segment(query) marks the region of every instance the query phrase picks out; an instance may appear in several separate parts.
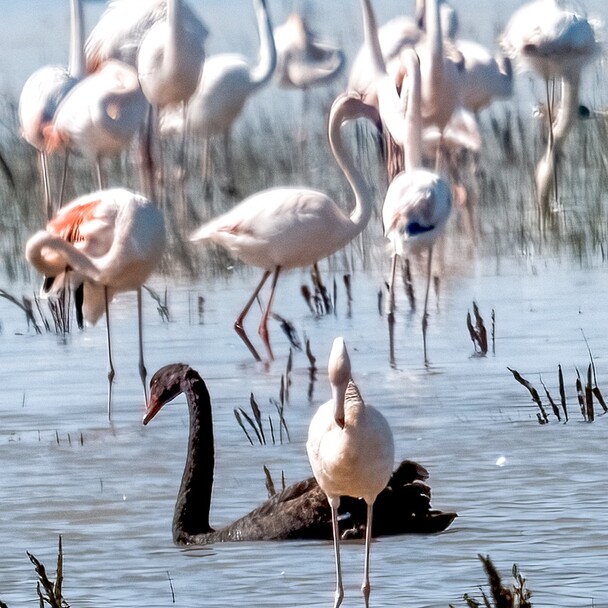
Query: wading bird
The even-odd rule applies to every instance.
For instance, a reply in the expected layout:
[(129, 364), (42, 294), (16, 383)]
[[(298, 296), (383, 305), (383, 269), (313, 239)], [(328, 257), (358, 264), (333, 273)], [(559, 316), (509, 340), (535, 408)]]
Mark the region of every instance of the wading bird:
[[(583, 68), (599, 55), (601, 47), (592, 23), (581, 15), (561, 8), (555, 0), (536, 0), (521, 7), (513, 14), (504, 31), (502, 38), (503, 47), (510, 56), (517, 59), (522, 67), (532, 68), (545, 80), (547, 101), (549, 134), (545, 153), (537, 165), (536, 174), (537, 199), (542, 220), (549, 216), (551, 209), (550, 199), (552, 189), (554, 207), (558, 206), (557, 158), (577, 115), (579, 86)], [(559, 110), (555, 110), (549, 83), (555, 79), (561, 79), (562, 86)]]
[(369, 574), (370, 548), (372, 533), (373, 506), (377, 497), (386, 485), (391, 475), (394, 458), (393, 436), (389, 424), (379, 410), (365, 404), (352, 378), (350, 361), (343, 338), (335, 338), (329, 357), (328, 372), (333, 398), (320, 406), (310, 424), (306, 447), (312, 470), (317, 482), (326, 495), (331, 506), (337, 581), (335, 595), (334, 608), (340, 606), (344, 595), (340, 560), (338, 514), (342, 495), (363, 498), (367, 506), (364, 577), (362, 588), (366, 608), (369, 604), (370, 587)]
[[(115, 373), (112, 358), (109, 312), (109, 303), (116, 293), (132, 290), (137, 290), (139, 342), (139, 370), (145, 398), (147, 394), (146, 375), (143, 353), (141, 286), (157, 266), (163, 254), (165, 245), (165, 228), (163, 216), (152, 202), (140, 195), (124, 189), (109, 189), (84, 195), (62, 208), (48, 224), (45, 230), (39, 231), (27, 241), (25, 253), (27, 260), (49, 279), (45, 283), (46, 288), (53, 291), (62, 287), (67, 279), (84, 286), (82, 306), (85, 320), (94, 325), (105, 311), (106, 321), (109, 373), (108, 404), (108, 417), (111, 418), (112, 386)], [(72, 279), (65, 278), (68, 271), (72, 273)]]
[(382, 215), (385, 235), (390, 241), (393, 249), (389, 298), (390, 305), (388, 317), (391, 364), (394, 363), (394, 342), (393, 337), (395, 301), (394, 288), (397, 258), (420, 252), (424, 249), (428, 249), (427, 279), (422, 320), (424, 362), (428, 365), (427, 346), (428, 305), (432, 268), (432, 258), (433, 246), (438, 237), (443, 231), (449, 217), (452, 205), (452, 199), (448, 183), (437, 174), (422, 168), (420, 156), (421, 128), (420, 105), (420, 70), (417, 54), (412, 50), (406, 54), (405, 58), (408, 76), (407, 83), (407, 105), (403, 127), (404, 135), (397, 138), (405, 144), (404, 158), (406, 162), (404, 171), (398, 174), (391, 182), (386, 193), (382, 211)]
[[(159, 369), (150, 380), (150, 395), (143, 421), (146, 426), (165, 405), (182, 393), (186, 396), (189, 412), (189, 438), (183, 474), (176, 502), (172, 529), (174, 543), (181, 545), (192, 545), (234, 541), (313, 539), (332, 539), (331, 509), (324, 493), (312, 477), (289, 486), (249, 513), (220, 529), (213, 529), (209, 521), (215, 465), (215, 452), (211, 400), (205, 382), (196, 370), (185, 364), (171, 364)], [(442, 512), (430, 507), (430, 488), (423, 482), (429, 476), (423, 466), (411, 461), (402, 461), (378, 497), (374, 511), (373, 534), (377, 536), (410, 533), (433, 533), (445, 530), (457, 515), (452, 512)], [(349, 497), (343, 497), (339, 510), (339, 533), (344, 538), (361, 538), (366, 520), (366, 509), (363, 501)]]
[(105, 63), (94, 73), (86, 77), (71, 89), (57, 109), (53, 121), (45, 127), (46, 150), (52, 151), (63, 149), (77, 152), (92, 161), (96, 167), (99, 190), (105, 187), (101, 166), (102, 159), (119, 155), (126, 149), (145, 121), (148, 104), (139, 84), (137, 73), (131, 66), (120, 61), (110, 60)]
[(333, 102), (329, 119), (329, 142), (335, 158), (350, 184), (355, 197), (355, 206), (350, 215), (346, 215), (326, 194), (314, 190), (299, 188), (274, 188), (254, 194), (226, 213), (200, 227), (191, 237), (191, 241), (212, 241), (222, 246), (246, 263), (265, 269), (263, 276), (235, 323), (235, 330), (258, 362), (262, 359), (247, 336), (243, 326), (244, 319), (267, 279), (273, 274), (271, 292), (259, 326), (259, 333), (272, 361), (273, 356), (269, 340), (267, 325), (280, 272), (292, 268), (308, 266), (336, 252), (361, 233), (369, 221), (372, 210), (372, 194), (346, 147), (341, 134), (341, 126), (349, 120), (365, 117), (377, 125), (377, 112), (356, 97), (341, 95)]
[(235, 190), (231, 156), (230, 135), (233, 124), (240, 115), (248, 99), (271, 80), (276, 64), (276, 50), (266, 0), (253, 0), (255, 10), (260, 41), (260, 51), (258, 63), (252, 66), (244, 56), (234, 53), (223, 53), (210, 56), (206, 59), (201, 79), (187, 106), (185, 124), (183, 114), (170, 110), (164, 113), (161, 119), (161, 129), (166, 132), (187, 132), (203, 139), (203, 181), (207, 180), (209, 159), (209, 138), (219, 135), (223, 137), (225, 157), (231, 181), (230, 190)]
[(52, 121), (58, 106), (67, 94), (85, 74), (85, 62), (83, 46), (84, 38), (84, 27), (81, 0), (70, 0), (71, 21), (70, 30), (70, 49), (68, 66), (45, 66), (35, 71), (24, 84), (19, 101), (18, 110), (21, 132), (25, 140), (38, 150), (43, 190), (43, 202), (47, 219), (52, 216), (53, 210), (47, 150), (44, 133), (46, 128)]

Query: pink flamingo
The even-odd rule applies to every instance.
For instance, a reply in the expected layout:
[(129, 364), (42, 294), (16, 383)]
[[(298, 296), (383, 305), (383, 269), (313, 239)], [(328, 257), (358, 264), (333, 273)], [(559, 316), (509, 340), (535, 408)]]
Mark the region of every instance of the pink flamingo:
[(300, 188), (274, 188), (254, 194), (226, 213), (200, 227), (190, 238), (194, 241), (211, 241), (223, 246), (246, 263), (263, 268), (263, 277), (235, 322), (235, 330), (257, 361), (262, 360), (243, 329), (244, 319), (267, 279), (273, 274), (271, 292), (258, 330), (271, 360), (273, 356), (269, 341), (267, 324), (279, 275), (282, 270), (310, 265), (341, 249), (361, 232), (369, 221), (372, 210), (372, 194), (346, 148), (341, 135), (342, 124), (346, 121), (362, 117), (376, 123), (377, 112), (358, 98), (341, 94), (333, 103), (329, 119), (329, 140), (332, 152), (350, 184), (355, 197), (355, 206), (350, 215), (346, 215), (331, 198), (318, 191)]
[(157, 266), (163, 254), (165, 246), (165, 226), (162, 214), (151, 201), (140, 195), (124, 189), (118, 188), (94, 192), (78, 198), (61, 209), (48, 224), (45, 230), (39, 231), (28, 240), (25, 251), (26, 259), (39, 271), (54, 281), (45, 281), (47, 288), (55, 290), (64, 286), (67, 271), (73, 272), (77, 283), (82, 284), (84, 289), (83, 310), (85, 319), (94, 325), (105, 311), (109, 368), (108, 417), (111, 418), (112, 385), (115, 374), (112, 357), (109, 311), (109, 303), (116, 293), (137, 289), (139, 344), (139, 371), (146, 398), (146, 371), (143, 355), (141, 286)]

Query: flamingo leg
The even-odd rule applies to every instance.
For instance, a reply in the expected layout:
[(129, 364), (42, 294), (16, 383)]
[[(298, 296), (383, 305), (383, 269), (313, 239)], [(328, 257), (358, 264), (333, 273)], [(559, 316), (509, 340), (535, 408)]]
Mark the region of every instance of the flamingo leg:
[(254, 357), (256, 361), (260, 362), (261, 358), (257, 351), (249, 339), (243, 327), (244, 320), (252, 305), (266, 281), (272, 272), (266, 270), (261, 280), (255, 289), (252, 295), (237, 318), (234, 325), (234, 329)]
[(334, 608), (338, 608), (341, 604), (344, 596), (341, 568), (339, 541), (340, 537), (339, 534), (337, 510), (339, 503), (334, 505), (333, 501), (330, 500), (332, 519), (332, 526), (335, 558), (336, 580), (336, 588), (335, 593)]
[(364, 599), (365, 608), (369, 608), (369, 600), (371, 589), (369, 577), (370, 563), (371, 535), (372, 537), (372, 525), (373, 503), (367, 505), (367, 519), (366, 523), (365, 546), (364, 577), (362, 587), (362, 591)]
[(97, 157), (96, 162), (96, 174), (98, 185), (99, 190), (103, 190), (104, 188), (104, 182), (102, 174), (101, 161), (100, 157)]
[(429, 363), (427, 353), (427, 344), (426, 335), (428, 323), (428, 303), (431, 279), (432, 256), (433, 250), (432, 245), (429, 249), (427, 267), (427, 281), (424, 304), (424, 309), (422, 319), (423, 346), (424, 358), (424, 363), (426, 367)]
[(391, 275), (389, 289), (389, 307), (387, 316), (389, 335), (389, 355), (390, 365), (394, 367), (395, 363), (394, 336), (395, 314), (394, 316), (395, 308), (395, 299), (394, 288), (396, 272), (397, 259), (398, 257), (396, 253), (393, 252), (391, 268)]
[(50, 177), (49, 173), (48, 158), (46, 152), (40, 150), (39, 155), (40, 169), (41, 173), (43, 190), (43, 199), (44, 209), (49, 221), (52, 217), (53, 213), (51, 197)]
[(143, 349), (143, 338), (142, 305), (142, 290), (140, 286), (137, 290), (138, 325), (139, 347), (139, 371), (141, 382), (142, 380), (144, 395), (144, 403), (148, 404), (148, 397), (146, 384), (147, 372), (144, 362)]
[(274, 272), (269, 299), (261, 320), (258, 331), (266, 348), (271, 362), (274, 358), (270, 344), (267, 325), (272, 306), (277, 283), (281, 268), (280, 266), (277, 266)]
[(104, 286), (105, 311), (106, 319), (107, 344), (108, 350), (108, 397), (107, 406), (108, 420), (111, 421), (112, 411), (112, 387), (115, 374), (112, 357), (111, 338), (109, 308), (108, 287)]
[(59, 208), (63, 206), (65, 191), (65, 186), (67, 179), (68, 163), (69, 155), (69, 151), (70, 150), (66, 149), (64, 159), (60, 189), (58, 203)]

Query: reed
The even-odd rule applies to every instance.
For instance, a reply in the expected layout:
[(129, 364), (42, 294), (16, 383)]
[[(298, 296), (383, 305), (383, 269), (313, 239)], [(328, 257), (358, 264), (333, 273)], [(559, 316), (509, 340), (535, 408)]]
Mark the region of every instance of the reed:
[[(530, 600), (532, 594), (530, 590), (526, 588), (526, 580), (521, 574), (517, 565), (513, 564), (511, 572), (514, 582), (510, 585), (505, 585), (502, 581), (501, 577), (493, 563), (489, 555), (485, 557), (479, 553), (478, 557), (482, 563), (488, 580), (489, 590), (489, 595), (481, 588), (482, 600), (480, 601), (476, 600), (467, 593), (464, 594), (463, 598), (468, 608), (531, 608), (532, 604)], [(448, 608), (456, 608), (451, 603)]]

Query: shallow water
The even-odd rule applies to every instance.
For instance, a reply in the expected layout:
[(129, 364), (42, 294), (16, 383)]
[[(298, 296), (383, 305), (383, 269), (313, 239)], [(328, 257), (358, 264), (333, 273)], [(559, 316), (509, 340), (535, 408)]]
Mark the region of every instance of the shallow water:
[[(338, 314), (316, 319), (297, 293), (306, 276), (295, 271), (281, 283), (275, 310), (292, 320), (301, 339), (306, 334), (319, 364), (318, 377), (310, 400), (308, 358), (295, 351), (286, 418), (292, 441), (282, 445), (250, 446), (232, 414), (235, 407), (247, 409), (251, 391), (266, 414), (277, 417), (268, 399), (277, 397), (290, 346), (275, 322), (270, 329), (277, 360), (267, 369), (254, 362), (231, 328), (231, 322), (257, 277), (254, 273), (195, 285), (169, 285), (171, 322), (163, 325), (151, 299), (146, 298), (146, 352), (149, 371), (181, 359), (198, 369), (207, 381), (213, 401), (217, 457), (212, 523), (219, 528), (265, 499), (263, 465), (268, 466), (278, 484), (283, 470), (288, 484), (310, 474), (304, 446), (308, 424), (316, 406), (330, 397), (324, 368), (333, 336), (344, 335), (350, 348), (355, 377), (365, 398), (382, 409), (394, 429), (397, 458), (414, 458), (430, 470), (434, 506), (460, 513), (450, 530), (440, 535), (385, 538), (374, 543), (372, 555), (372, 604), (378, 606), (447, 606), (486, 581), (477, 554), (489, 554), (506, 578), (516, 561), (534, 593), (534, 606), (597, 606), (608, 600), (602, 568), (608, 536), (604, 455), (606, 418), (583, 424), (575, 398), (576, 366), (584, 375), (590, 358), (580, 330), (585, 331), (597, 365), (600, 389), (606, 377), (605, 267), (580, 269), (561, 262), (502, 261), (499, 273), (493, 261), (453, 267), (442, 284), (438, 309), (433, 299), (429, 341), (431, 368), (423, 368), (419, 317), (410, 315), (402, 301), (397, 322), (397, 368), (389, 367), (386, 319), (378, 314), (377, 291), (383, 286), (381, 273), (354, 273), (352, 314), (349, 318), (338, 274)], [(35, 575), (24, 551), (33, 552), (53, 573), (58, 533), (64, 537), (65, 596), (73, 606), (169, 606), (174, 592), (177, 606), (325, 606), (332, 601), (333, 557), (330, 542), (272, 542), (217, 545), (187, 551), (171, 545), (171, 519), (186, 449), (187, 410), (182, 396), (145, 428), (141, 424), (143, 402), (136, 364), (135, 298), (125, 294), (112, 305), (117, 374), (114, 422), (105, 422), (105, 334), (103, 324), (59, 341), (54, 335), (25, 332), (25, 322), (15, 307), (1, 302), (3, 391), (0, 457), (4, 467), (1, 493), (0, 536), (3, 540), (0, 598), (10, 606), (34, 605)], [(539, 387), (538, 373), (557, 397), (557, 364), (564, 368), (571, 421), (539, 426), (534, 403), (506, 369), (512, 366)], [(475, 358), (464, 319), (475, 298), (489, 328), (492, 308), (496, 315), (496, 354)], [(345, 606), (359, 605), (363, 547), (354, 541), (344, 548)], [(206, 300), (202, 325), (192, 304), (200, 293)]]
[[(267, 369), (255, 363), (232, 330), (232, 322), (259, 276), (247, 273), (193, 284), (150, 282), (159, 292), (168, 286), (171, 323), (162, 323), (151, 298), (145, 298), (147, 366), (150, 373), (166, 363), (184, 361), (198, 369), (207, 381), (213, 399), (217, 462), (211, 523), (220, 528), (266, 499), (263, 466), (268, 466), (278, 486), (282, 470), (288, 484), (310, 474), (304, 445), (309, 422), (317, 406), (329, 398), (325, 366), (333, 337), (343, 335), (348, 343), (356, 379), (365, 398), (382, 409), (395, 432), (396, 458), (414, 458), (429, 469), (435, 507), (460, 513), (450, 530), (440, 535), (386, 538), (375, 541), (372, 552), (372, 606), (461, 607), (463, 592), (475, 594), (485, 579), (477, 554), (489, 554), (506, 580), (515, 561), (534, 592), (534, 607), (608, 605), (604, 571), (608, 531), (605, 464), (605, 416), (592, 424), (582, 423), (574, 387), (577, 367), (584, 377), (589, 361), (583, 330), (597, 364), (599, 385), (603, 390), (607, 374), (608, 339), (605, 334), (606, 266), (579, 267), (570, 262), (531, 257), (479, 259), (458, 255), (459, 264), (448, 256), (438, 304), (433, 297), (429, 331), (430, 370), (423, 366), (419, 313), (411, 315), (400, 290), (397, 323), (397, 367), (389, 366), (386, 318), (378, 313), (378, 291), (382, 290), (388, 269), (353, 274), (353, 308), (349, 316), (339, 273), (337, 315), (313, 318), (298, 292), (307, 275), (295, 272), (282, 279), (274, 310), (293, 321), (301, 340), (308, 336), (319, 370), (312, 385), (306, 355), (295, 352), (286, 417), (292, 441), (282, 445), (250, 446), (233, 416), (235, 406), (247, 409), (252, 391), (266, 415), (277, 416), (269, 400), (278, 398), (290, 346), (275, 322), (270, 329), (277, 360)], [(52, 334), (35, 335), (18, 309), (0, 298), (0, 376), (4, 390), (0, 403), (0, 461), (3, 467), (0, 489), (0, 598), (11, 608), (36, 605), (35, 574), (25, 552), (33, 552), (53, 574), (59, 533), (64, 543), (65, 596), (72, 606), (170, 606), (196, 607), (255, 606), (330, 606), (334, 583), (332, 546), (329, 542), (251, 543), (217, 545), (185, 550), (171, 544), (171, 520), (185, 455), (188, 420), (184, 398), (179, 398), (146, 427), (141, 424), (143, 397), (138, 375), (134, 294), (124, 294), (112, 305), (116, 374), (114, 423), (106, 422), (105, 331), (103, 324), (61, 339)], [(29, 73), (44, 62), (64, 62), (67, 15), (58, 13), (59, 0), (35, 0), (22, 10), (8, 1), (0, 29), (0, 69), (2, 90), (18, 91)], [(564, 366), (571, 422), (539, 425), (527, 391), (515, 381), (506, 367), (515, 368), (540, 389), (539, 374), (557, 397), (557, 364)], [(214, 2), (205, 18), (212, 32), (210, 51), (256, 49), (253, 21), (228, 22), (223, 5), (250, 11), (249, 1)], [(461, 30), (488, 43), (519, 2), (455, 2), (461, 13)], [(492, 308), (496, 314), (496, 354), (474, 356), (465, 321), (475, 299), (489, 328)], [(363, 546), (355, 541), (344, 546), (345, 606), (360, 605)], [(309, 3), (317, 28), (335, 34), (351, 52), (360, 39), (355, 8), (350, 19), (320, 18), (320, 3)], [(403, 1), (375, 2), (382, 22), (397, 13)], [(273, 87), (248, 107), (246, 120), (267, 102), (279, 100)], [(271, 2), (276, 21), (281, 21), (292, 7), (292, 2)], [(12, 293), (30, 295), (35, 285), (3, 285)], [(87, 18), (94, 20), (104, 5), (87, 2)], [(586, 3), (590, 10), (606, 12), (604, 0)], [(199, 294), (206, 299), (202, 321), (195, 306)], [(257, 344), (256, 318), (247, 325)], [(603, 100), (598, 88), (592, 88), (594, 102)], [(51, 15), (54, 37), (45, 35)], [(342, 3), (328, 3), (328, 10), (338, 10)]]

